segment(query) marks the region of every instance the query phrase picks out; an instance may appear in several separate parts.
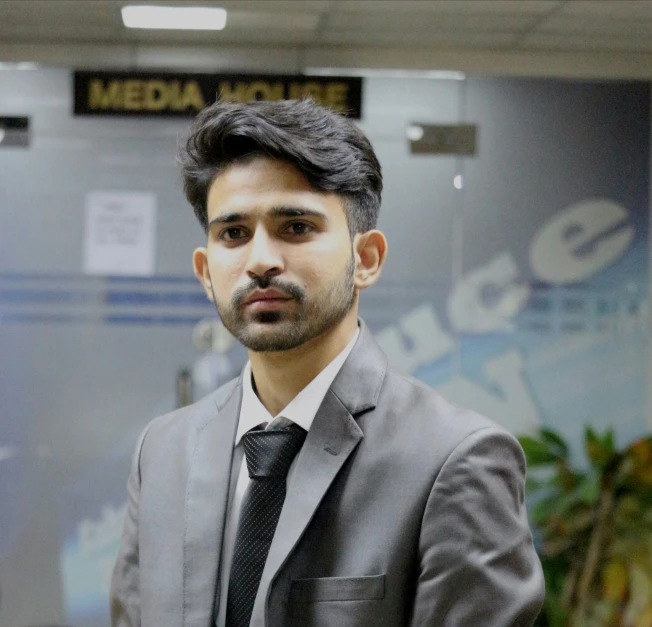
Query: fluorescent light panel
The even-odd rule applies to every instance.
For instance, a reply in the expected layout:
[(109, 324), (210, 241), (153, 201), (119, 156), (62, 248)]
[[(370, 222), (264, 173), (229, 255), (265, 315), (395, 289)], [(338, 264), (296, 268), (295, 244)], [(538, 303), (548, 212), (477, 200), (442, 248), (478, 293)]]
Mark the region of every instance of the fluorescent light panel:
[(194, 7), (176, 7), (141, 5), (124, 6), (121, 10), (123, 22), (128, 28), (159, 29), (202, 30), (222, 30), (226, 23), (226, 10), (222, 8)]
[(38, 69), (39, 66), (37, 64), (30, 62), (0, 62), (0, 70), (33, 70)]

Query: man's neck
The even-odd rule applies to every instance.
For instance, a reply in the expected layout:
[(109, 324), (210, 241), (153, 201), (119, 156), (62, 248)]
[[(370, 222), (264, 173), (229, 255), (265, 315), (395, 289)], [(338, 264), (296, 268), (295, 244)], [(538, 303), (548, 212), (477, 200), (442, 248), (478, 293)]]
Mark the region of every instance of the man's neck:
[(296, 348), (288, 351), (269, 353), (250, 352), (249, 356), (257, 394), (260, 400), (272, 416), (275, 416), (282, 410), (346, 347), (353, 337), (357, 329), (357, 312), (352, 310), (336, 327)]

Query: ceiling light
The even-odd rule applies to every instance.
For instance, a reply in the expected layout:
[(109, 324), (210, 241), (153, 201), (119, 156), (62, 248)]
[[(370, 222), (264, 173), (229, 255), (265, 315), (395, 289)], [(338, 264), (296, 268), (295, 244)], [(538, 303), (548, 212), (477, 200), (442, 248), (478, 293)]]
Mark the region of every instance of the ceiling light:
[(414, 141), (418, 141), (422, 139), (424, 134), (424, 130), (422, 126), (418, 125), (410, 125), (406, 130), (406, 135), (409, 140)]
[(121, 9), (123, 23), (130, 28), (161, 29), (206, 30), (222, 30), (226, 23), (226, 10), (222, 8), (192, 7), (140, 6), (126, 6)]
[(6, 133), (5, 129), (0, 127), (0, 143), (2, 143), (6, 134)]
[(0, 62), (0, 70), (31, 70), (38, 69), (38, 65), (36, 63), (28, 62)]

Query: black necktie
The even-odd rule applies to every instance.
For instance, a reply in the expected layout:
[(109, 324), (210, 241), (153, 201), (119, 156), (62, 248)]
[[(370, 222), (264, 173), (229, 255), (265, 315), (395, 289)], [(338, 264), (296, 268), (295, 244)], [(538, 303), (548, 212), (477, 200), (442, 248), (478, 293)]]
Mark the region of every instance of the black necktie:
[(242, 438), (250, 482), (243, 499), (235, 544), (228, 589), (226, 623), (230, 627), (249, 627), (253, 607), (263, 570), (286, 495), (286, 477), (291, 464), (306, 438), (307, 432), (296, 424), (286, 428), (248, 431)]

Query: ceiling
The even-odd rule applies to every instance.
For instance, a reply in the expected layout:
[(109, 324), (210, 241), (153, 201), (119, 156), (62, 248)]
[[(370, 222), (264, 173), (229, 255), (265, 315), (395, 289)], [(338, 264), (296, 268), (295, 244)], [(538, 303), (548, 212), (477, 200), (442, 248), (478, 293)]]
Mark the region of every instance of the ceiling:
[[(233, 45), (298, 47), (308, 49), (314, 46), (341, 48), (353, 46), (386, 46), (396, 48), (429, 48), (463, 50), (490, 49), (512, 52), (532, 51), (652, 53), (652, 0), (262, 0), (227, 0), (223, 2), (206, 2), (127, 0), (0, 0), (0, 59), (3, 44), (70, 44), (75, 43), (210, 46)], [(227, 25), (223, 31), (151, 31), (124, 28), (119, 9), (126, 4), (220, 6), (227, 9)]]

